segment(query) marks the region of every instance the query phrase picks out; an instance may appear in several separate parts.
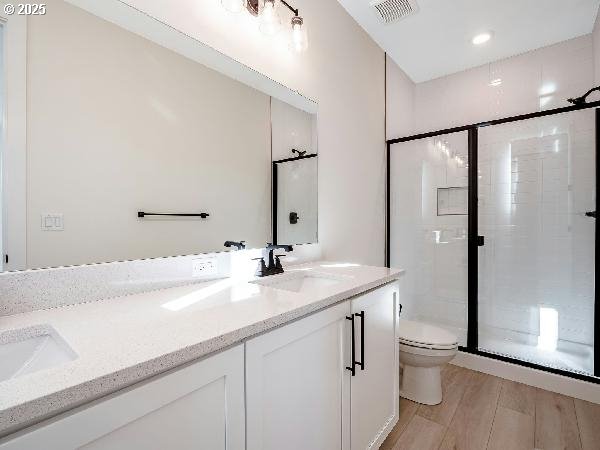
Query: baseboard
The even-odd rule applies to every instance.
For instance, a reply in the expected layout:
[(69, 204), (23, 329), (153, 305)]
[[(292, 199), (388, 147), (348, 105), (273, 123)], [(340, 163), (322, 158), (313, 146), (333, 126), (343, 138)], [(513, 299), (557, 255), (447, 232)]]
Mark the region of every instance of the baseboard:
[(451, 364), (492, 375), (509, 380), (525, 384), (557, 393), (595, 403), (600, 405), (600, 385), (551, 373), (485, 357), (459, 351)]

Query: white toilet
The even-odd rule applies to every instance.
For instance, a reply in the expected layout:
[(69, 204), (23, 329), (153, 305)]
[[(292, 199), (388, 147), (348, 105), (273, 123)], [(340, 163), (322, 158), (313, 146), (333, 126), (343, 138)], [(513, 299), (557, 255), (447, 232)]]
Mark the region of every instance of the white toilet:
[(448, 331), (435, 326), (420, 322), (405, 320), (399, 320), (400, 333), (399, 358), (403, 369), (400, 396), (418, 403), (429, 405), (435, 405), (442, 402), (442, 393), (440, 373), (441, 366), (451, 361), (458, 351), (458, 344), (457, 337)]

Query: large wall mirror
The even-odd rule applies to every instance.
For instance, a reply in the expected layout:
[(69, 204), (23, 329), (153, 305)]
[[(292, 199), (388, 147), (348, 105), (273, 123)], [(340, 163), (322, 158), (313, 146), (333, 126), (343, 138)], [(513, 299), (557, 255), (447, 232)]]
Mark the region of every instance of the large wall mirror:
[[(287, 244), (314, 243), (317, 239), (317, 104), (117, 0), (47, 0), (45, 15), (22, 17), (4, 17), (1, 29), (4, 55), (1, 73), (5, 88), (0, 93), (7, 119), (3, 128), (2, 163), (2, 270), (16, 270), (222, 251), (225, 240), (245, 241), (248, 247), (261, 247), (274, 240)], [(287, 214), (287, 220), (273, 218), (273, 212)], [(273, 179), (275, 163), (277, 180)]]

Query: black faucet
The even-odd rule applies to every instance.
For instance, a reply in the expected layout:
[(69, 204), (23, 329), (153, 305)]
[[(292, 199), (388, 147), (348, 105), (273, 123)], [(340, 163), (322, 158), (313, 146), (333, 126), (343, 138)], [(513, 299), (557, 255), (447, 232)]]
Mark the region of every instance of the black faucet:
[(246, 248), (245, 241), (241, 241), (237, 242), (238, 241), (233, 241), (227, 240), (229, 241), (225, 241), (224, 246), (228, 248), (235, 247), (238, 249), (236, 250), (241, 250)]
[[(292, 245), (279, 245), (268, 243), (263, 252), (263, 256), (259, 258), (254, 258), (258, 261), (258, 266), (255, 275), (261, 277), (283, 273), (284, 270), (281, 264), (280, 258), (286, 255), (274, 255), (273, 251), (277, 249), (281, 249), (287, 252), (293, 251)], [(264, 262), (266, 258), (267, 262)]]

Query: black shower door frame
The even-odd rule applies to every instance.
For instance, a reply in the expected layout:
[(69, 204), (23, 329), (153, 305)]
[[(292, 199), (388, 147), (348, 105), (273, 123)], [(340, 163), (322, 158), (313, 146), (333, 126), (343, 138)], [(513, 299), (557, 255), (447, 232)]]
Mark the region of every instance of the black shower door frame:
[[(594, 108), (595, 112), (596, 193), (598, 190), (598, 166), (600, 155), (600, 101), (593, 102), (503, 118), (494, 120), (423, 133), (387, 140), (386, 159), (386, 266), (391, 267), (390, 243), (391, 239), (391, 153), (395, 144), (466, 131), (468, 135), (468, 154), (469, 158), (468, 179), (468, 290), (467, 345), (459, 347), (461, 351), (548, 372), (594, 383), (600, 384), (600, 304), (597, 291), (595, 288), (594, 309), (594, 376), (563, 370), (481, 350), (478, 346), (478, 256), (479, 241), (478, 228), (478, 135), (481, 128)], [(595, 286), (598, 286), (598, 223), (596, 219), (595, 224)], [(598, 209), (598, 198), (596, 194), (596, 212)]]
[(280, 164), (308, 159), (317, 157), (318, 153), (313, 153), (272, 161), (272, 241), (276, 246), (278, 243), (278, 168)]

